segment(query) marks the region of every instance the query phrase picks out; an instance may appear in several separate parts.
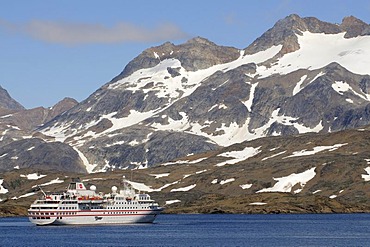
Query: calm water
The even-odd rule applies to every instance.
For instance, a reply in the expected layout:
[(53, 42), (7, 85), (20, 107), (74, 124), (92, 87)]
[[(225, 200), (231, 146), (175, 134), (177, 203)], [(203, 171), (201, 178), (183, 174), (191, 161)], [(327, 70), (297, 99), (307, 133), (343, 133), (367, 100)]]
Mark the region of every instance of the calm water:
[(355, 246), (370, 246), (370, 214), (313, 214), (311, 215), (160, 215), (155, 224), (142, 224), (118, 226), (51, 226), (37, 227), (28, 222), (28, 218), (0, 218), (0, 246), (139, 246)]

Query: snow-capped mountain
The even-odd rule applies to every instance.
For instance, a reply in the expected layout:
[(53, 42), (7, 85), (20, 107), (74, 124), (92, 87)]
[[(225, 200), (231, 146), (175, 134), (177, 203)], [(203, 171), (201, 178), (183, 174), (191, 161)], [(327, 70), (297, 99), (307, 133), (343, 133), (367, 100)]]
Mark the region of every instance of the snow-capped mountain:
[[(78, 103), (75, 99), (65, 98), (52, 107), (48, 108), (40, 107), (29, 109), (9, 107), (0, 109), (0, 172), (15, 170), (13, 169), (31, 168), (45, 170), (57, 170), (61, 171), (65, 170), (79, 172), (86, 172), (85, 167), (77, 152), (67, 144), (58, 142), (50, 142), (39, 133), (34, 131), (39, 126), (68, 110)], [(10, 102), (17, 102), (11, 99)]]
[[(130, 177), (130, 183), (138, 190), (150, 192), (170, 212), (207, 213), (212, 212), (249, 213), (352, 212), (369, 212), (370, 159), (368, 153), (370, 142), (370, 66), (370, 30), (369, 25), (353, 17), (344, 18), (341, 24), (326, 23), (314, 18), (301, 18), (294, 14), (280, 21), (245, 49), (219, 46), (199, 36), (179, 45), (168, 43), (147, 49), (129, 63), (119, 75), (103, 86), (81, 103), (66, 99), (52, 108), (37, 108), (29, 110), (2, 109), (0, 113), (0, 215), (24, 215), (29, 204), (37, 194), (37, 184), (48, 190), (62, 190), (72, 177), (79, 176), (90, 185), (98, 181), (106, 192), (124, 176)], [(127, 171), (126, 168), (147, 168), (151, 168)], [(96, 173), (111, 170), (115, 172)]]
[(148, 167), (192, 154), (201, 153), (249, 140), (275, 135), (288, 135), (311, 132), (324, 133), (362, 126), (370, 123), (370, 66), (370, 26), (354, 17), (344, 18), (341, 24), (326, 23), (314, 18), (301, 18), (294, 14), (280, 21), (245, 49), (219, 46), (203, 38), (198, 37), (179, 45), (168, 43), (147, 49), (127, 65), (121, 74), (99, 89), (80, 104), (49, 122), (38, 130), (53, 140), (64, 142), (74, 147), (79, 153), (89, 172), (131, 167)]

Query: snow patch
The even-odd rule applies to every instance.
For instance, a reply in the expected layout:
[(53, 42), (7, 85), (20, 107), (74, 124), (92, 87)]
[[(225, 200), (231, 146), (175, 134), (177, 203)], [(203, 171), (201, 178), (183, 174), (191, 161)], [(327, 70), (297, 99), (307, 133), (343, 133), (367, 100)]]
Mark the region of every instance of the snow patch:
[(173, 189), (169, 192), (184, 192), (189, 191), (197, 186), (195, 185), (197, 184), (192, 184), (194, 185), (190, 185), (185, 187), (174, 189)]
[(65, 181), (58, 178), (57, 178), (53, 180), (52, 180), (49, 182), (43, 184), (32, 186), (32, 188), (34, 188), (38, 186), (46, 186), (54, 184), (62, 183)]
[(195, 174), (199, 174), (203, 173), (207, 171), (207, 169), (206, 169), (199, 171), (195, 172)]
[(252, 147), (247, 147), (240, 151), (233, 151), (220, 154), (218, 156), (233, 158), (233, 159), (214, 165), (216, 166), (223, 166), (227, 164), (235, 164), (245, 160), (254, 156), (261, 152), (260, 147), (256, 148)]
[(304, 156), (313, 155), (320, 152), (328, 150), (330, 152), (335, 150), (339, 148), (348, 144), (349, 143), (345, 143), (343, 144), (337, 144), (330, 146), (318, 146), (313, 148), (313, 150), (311, 150), (307, 151), (306, 149), (298, 151), (293, 152), (293, 154), (289, 156), (282, 158), (284, 159), (286, 158)]
[(261, 205), (265, 205), (268, 203), (260, 202), (254, 202), (249, 204), (250, 205), (258, 205), (256, 206)]
[(27, 178), (29, 180), (37, 180), (46, 176), (48, 175), (44, 175), (36, 173), (31, 173), (33, 174), (23, 175), (21, 173), (20, 177)]
[(119, 118), (112, 117), (118, 113), (116, 112), (101, 116), (100, 120), (105, 119), (109, 120), (113, 125), (113, 126), (100, 133), (98, 136), (101, 136), (114, 131), (134, 125), (156, 114), (156, 110), (152, 110), (147, 112), (139, 112), (135, 110), (130, 110), (130, 113), (127, 117)]
[(11, 198), (11, 199), (16, 200), (20, 199), (21, 198), (28, 197), (36, 194), (36, 192), (31, 192), (26, 194), (25, 194), (18, 197), (16, 197), (16, 196)]
[(7, 118), (13, 116), (13, 114), (10, 114), (2, 116), (0, 118)]
[(222, 180), (219, 182), (220, 184), (221, 185), (235, 181), (235, 178), (229, 178), (231, 179)]
[(303, 124), (300, 124), (296, 121), (300, 118), (289, 117), (291, 116), (278, 115), (280, 110), (280, 108), (278, 108), (272, 112), (270, 119), (265, 125), (260, 127), (260, 128), (255, 129), (255, 132), (257, 136), (264, 136), (267, 131), (274, 122), (279, 123), (283, 125), (289, 126), (293, 126), (297, 129), (299, 133), (304, 133), (313, 132), (317, 133), (323, 129), (322, 122), (322, 121), (316, 126), (312, 128), (304, 126)]
[(83, 162), (83, 163), (85, 166), (88, 173), (93, 173), (94, 168), (98, 165), (96, 164), (90, 164), (88, 160), (87, 159), (84, 154), (75, 147), (72, 148), (79, 154), (79, 156)]
[(163, 177), (169, 176), (171, 174), (169, 173), (165, 173), (161, 174), (149, 174), (150, 176), (154, 176), (156, 180), (157, 179)]
[(145, 185), (146, 184), (136, 182), (128, 181), (127, 181), (133, 188), (140, 191), (151, 192), (154, 190), (149, 186)]
[(276, 181), (278, 181), (273, 187), (267, 188), (257, 191), (257, 193), (266, 192), (291, 192), (292, 188), (297, 184), (301, 185), (301, 189), (295, 193), (299, 193), (303, 188), (307, 182), (314, 178), (316, 174), (315, 169), (315, 167), (312, 168), (304, 172), (296, 174), (294, 173), (285, 177), (276, 178), (272, 178)]
[[(117, 145), (121, 145), (125, 143), (125, 141), (119, 141), (115, 142), (111, 144), (106, 144), (105, 147), (109, 147)], [(88, 147), (91, 148), (95, 148), (93, 147)]]
[(245, 184), (243, 185), (239, 185), (243, 190), (246, 189), (247, 189), (251, 188), (253, 184)]
[(182, 163), (193, 164), (198, 163), (208, 158), (206, 156), (205, 158), (201, 158), (196, 160), (178, 160), (174, 162), (169, 162), (161, 164), (163, 166), (178, 164), (184, 164)]
[(287, 150), (280, 152), (267, 157), (266, 157), (262, 159), (260, 160), (262, 161), (266, 161), (264, 160), (270, 159), (285, 153), (286, 151)]
[(165, 202), (166, 205), (171, 205), (172, 204), (181, 202), (182, 201), (175, 199), (177, 200), (170, 200)]
[(251, 87), (249, 97), (247, 101), (242, 102), (247, 108), (249, 112), (252, 112), (252, 110), (251, 110), (253, 102), (255, 90), (258, 84), (258, 81), (257, 83), (251, 84)]
[[(365, 94), (363, 93), (361, 94), (357, 92), (347, 83), (343, 81), (335, 81), (332, 85), (332, 87), (338, 94), (343, 95), (344, 95), (344, 92), (351, 92), (357, 96), (367, 101), (370, 101), (370, 94)], [(353, 104), (353, 100), (349, 99), (347, 99), (345, 100)]]
[(305, 75), (301, 77), (300, 80), (296, 85), (293, 90), (293, 96), (295, 95), (301, 91), (301, 89), (303, 89), (301, 86), (303, 82), (304, 82), (307, 77), (307, 75)]
[(370, 43), (370, 36), (360, 36), (353, 38), (344, 38), (345, 32), (336, 34), (312, 33), (308, 31), (304, 31), (301, 36), (297, 34), (298, 41), (300, 48), (299, 50), (286, 54), (275, 64), (269, 68), (262, 66), (257, 67), (257, 71), (261, 76), (266, 77), (275, 73), (286, 74), (301, 69), (308, 69), (312, 70), (319, 69), (333, 62), (337, 62), (338, 63), (353, 73), (363, 75), (370, 74), (370, 69), (368, 65), (370, 62), (370, 48), (368, 44)]
[(4, 194), (8, 193), (8, 189), (4, 188), (2, 185), (4, 180), (2, 179), (0, 179), (0, 194)]
[(90, 179), (83, 179), (82, 182), (94, 181), (99, 180), (103, 180), (103, 181), (107, 179), (101, 178), (92, 178)]
[(366, 168), (363, 169), (368, 173), (366, 174), (362, 174), (361, 177), (366, 181), (370, 181), (370, 166)]

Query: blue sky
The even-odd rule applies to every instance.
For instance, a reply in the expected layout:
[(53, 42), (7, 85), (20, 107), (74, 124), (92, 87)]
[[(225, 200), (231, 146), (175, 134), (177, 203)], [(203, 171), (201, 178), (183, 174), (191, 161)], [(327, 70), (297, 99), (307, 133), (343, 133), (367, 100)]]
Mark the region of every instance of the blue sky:
[(332, 23), (340, 23), (345, 16), (353, 15), (367, 23), (370, 23), (370, 1), (358, 0), (320, 0), (263, 0), (259, 1), (239, 0), (190, 0), (182, 1), (156, 0), (138, 0), (134, 1), (116, 0), (31, 0), (1, 0), (0, 17), (0, 85), (7, 90), (11, 96), (27, 108), (40, 106), (49, 107), (65, 97), (71, 97), (81, 101), (122, 71), (127, 63), (147, 48), (161, 44), (167, 41), (178, 44), (196, 36), (204, 37), (220, 45), (231, 46), (242, 49), (246, 47), (278, 21), (290, 14), (294, 13), (304, 17), (313, 16)]

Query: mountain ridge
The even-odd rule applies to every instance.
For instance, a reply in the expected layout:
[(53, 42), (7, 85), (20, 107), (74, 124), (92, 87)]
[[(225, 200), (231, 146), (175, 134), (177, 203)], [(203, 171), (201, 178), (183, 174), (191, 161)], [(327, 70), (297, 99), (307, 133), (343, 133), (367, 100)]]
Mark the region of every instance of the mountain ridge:
[[(18, 208), (13, 205), (23, 204), (28, 206), (31, 199), (36, 196), (35, 184), (42, 182), (49, 190), (59, 190), (68, 183), (64, 176), (82, 176), (90, 185), (92, 180), (101, 180), (103, 188), (107, 190), (123, 176), (133, 177), (138, 190), (151, 192), (171, 212), (186, 212), (201, 213), (224, 212), (235, 213), (370, 212), (369, 203), (370, 160), (368, 156), (370, 125), (370, 52), (369, 25), (351, 16), (343, 19), (342, 24), (331, 24), (311, 17), (307, 18), (292, 15), (281, 20), (245, 49), (220, 46), (204, 38), (196, 37), (180, 45), (167, 42), (159, 46), (148, 48), (127, 64), (123, 71), (80, 103), (67, 99), (53, 107), (18, 111), (6, 109), (0, 115), (1, 140), (0, 151), (0, 170), (4, 176), (0, 178), (0, 212), (25, 212), (26, 206)], [(27, 176), (36, 172), (40, 181), (30, 181)]]
[[(160, 46), (149, 48), (131, 61), (117, 77), (103, 86), (77, 106), (43, 126), (40, 131), (44, 134), (82, 150), (88, 161), (88, 166), (97, 170), (112, 167), (121, 167), (152, 166), (161, 162), (192, 153), (194, 149), (190, 145), (194, 145), (202, 152), (244, 141), (271, 135), (288, 135), (309, 132), (324, 132), (336, 131), (368, 124), (370, 120), (367, 112), (370, 96), (368, 89), (370, 70), (364, 65), (368, 59), (366, 55), (370, 52), (366, 39), (358, 42), (356, 38), (346, 38), (344, 31), (361, 34), (367, 29), (368, 25), (353, 17), (344, 18), (341, 25), (332, 24), (313, 18), (301, 18), (295, 14), (279, 21), (275, 25), (248, 47), (259, 47), (254, 54), (248, 54), (248, 48), (241, 50), (231, 47), (219, 46), (205, 38), (197, 37), (179, 45), (167, 42)], [(179, 138), (193, 140), (184, 142), (182, 152), (171, 150), (171, 146), (167, 146), (159, 152), (151, 143), (156, 143), (154, 136), (170, 136), (174, 130)], [(293, 37), (298, 49), (286, 49), (286, 44), (291, 43)], [(333, 41), (337, 43), (336, 47), (327, 49)], [(139, 128), (145, 135), (137, 134)], [(118, 148), (125, 156), (117, 153)], [(114, 141), (107, 136), (114, 136)], [(121, 143), (115, 147), (114, 143)]]

